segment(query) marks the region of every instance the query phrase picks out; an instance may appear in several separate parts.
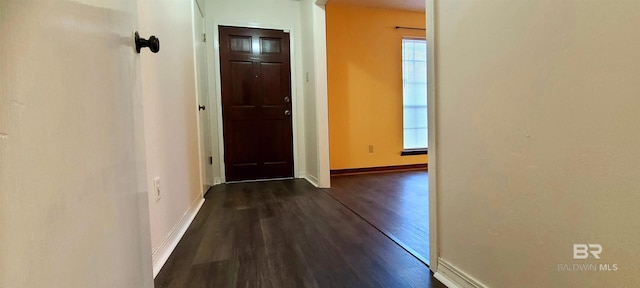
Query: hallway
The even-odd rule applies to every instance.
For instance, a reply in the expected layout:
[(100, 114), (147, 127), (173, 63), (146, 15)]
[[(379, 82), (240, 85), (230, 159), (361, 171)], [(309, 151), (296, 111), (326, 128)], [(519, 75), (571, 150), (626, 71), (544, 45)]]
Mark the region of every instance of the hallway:
[(445, 287), (432, 277), (427, 267), (361, 218), (320, 189), (315, 188), (304, 180), (288, 180), (222, 185), (216, 186), (208, 193), (206, 202), (187, 232), (155, 280), (156, 287)]

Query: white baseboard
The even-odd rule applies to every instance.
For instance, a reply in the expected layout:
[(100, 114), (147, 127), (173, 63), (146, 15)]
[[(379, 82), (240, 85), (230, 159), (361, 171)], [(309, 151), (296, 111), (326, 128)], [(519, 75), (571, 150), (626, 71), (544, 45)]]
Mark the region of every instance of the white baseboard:
[(200, 198), (195, 201), (187, 211), (183, 215), (179, 222), (174, 227), (168, 235), (157, 248), (153, 250), (152, 256), (153, 266), (153, 277), (155, 278), (185, 233), (204, 203), (205, 199), (204, 198)]
[(457, 285), (451, 280), (439, 272), (437, 272), (433, 274), (434, 278), (441, 282), (444, 285), (449, 288), (459, 288), (461, 287)]
[(312, 175), (306, 173), (304, 177), (301, 177), (307, 180), (307, 181), (316, 187), (319, 187), (319, 182), (317, 178)]
[(213, 183), (214, 187), (216, 185), (222, 184), (222, 180), (221, 177), (214, 177), (214, 185)]
[(438, 258), (438, 262), (437, 271), (434, 275), (435, 278), (441, 282), (446, 286), (450, 288), (484, 288), (488, 287), (477, 280), (441, 258)]

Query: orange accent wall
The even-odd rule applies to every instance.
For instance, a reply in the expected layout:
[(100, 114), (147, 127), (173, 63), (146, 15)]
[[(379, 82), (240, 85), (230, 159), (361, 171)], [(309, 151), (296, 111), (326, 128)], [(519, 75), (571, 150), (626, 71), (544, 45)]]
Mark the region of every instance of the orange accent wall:
[[(395, 26), (425, 27), (425, 13), (360, 7), (328, 3), (326, 7), (327, 27), (328, 87), (330, 150), (331, 170), (340, 169), (374, 167), (427, 163), (427, 155), (407, 156), (399, 156), (403, 148), (402, 121), (402, 67), (401, 42), (403, 37), (425, 37), (425, 31), (416, 30), (397, 30)], [(374, 153), (369, 153), (369, 145), (374, 145)]]

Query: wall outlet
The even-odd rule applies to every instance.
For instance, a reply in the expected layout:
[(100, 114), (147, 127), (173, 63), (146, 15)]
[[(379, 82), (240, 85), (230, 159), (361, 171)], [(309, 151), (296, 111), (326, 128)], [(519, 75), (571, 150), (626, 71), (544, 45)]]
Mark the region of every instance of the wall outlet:
[(369, 153), (374, 153), (374, 146), (373, 145), (369, 145), (369, 149), (368, 147), (369, 151)]
[(161, 198), (161, 194), (160, 179), (161, 178), (157, 177), (153, 179), (153, 188), (155, 197), (155, 201), (158, 202)]

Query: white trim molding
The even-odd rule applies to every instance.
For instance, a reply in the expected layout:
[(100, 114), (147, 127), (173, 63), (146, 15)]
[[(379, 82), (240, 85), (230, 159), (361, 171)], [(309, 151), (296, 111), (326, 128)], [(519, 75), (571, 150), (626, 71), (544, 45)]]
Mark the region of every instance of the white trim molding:
[(445, 285), (450, 288), (486, 288), (487, 286), (483, 284), (471, 276), (465, 273), (455, 266), (449, 263), (445, 260), (441, 258), (438, 258), (438, 271), (434, 275), (434, 277)]
[(324, 188), (330, 188), (330, 162), (329, 139), (328, 85), (327, 55), (326, 30), (326, 13), (325, 8), (326, 0), (317, 0), (313, 8), (313, 25), (314, 49), (315, 53), (314, 57), (315, 77), (316, 116), (317, 134), (318, 176), (315, 183), (317, 187)]
[(318, 179), (314, 176), (310, 174), (305, 174), (304, 179), (308, 181), (309, 183), (313, 185), (317, 188), (323, 188), (325, 187), (320, 187)]
[(438, 261), (439, 260), (437, 215), (438, 203), (437, 198), (438, 188), (437, 184), (438, 156), (437, 150), (438, 145), (437, 120), (438, 113), (437, 100), (437, 77), (436, 73), (437, 69), (437, 52), (436, 45), (437, 37), (436, 30), (437, 20), (435, 14), (436, 0), (426, 0), (426, 16), (427, 55), (428, 59), (427, 64), (427, 77), (428, 89), (427, 93), (428, 117), (428, 128), (429, 160), (428, 158), (429, 172), (428, 178), (429, 184), (429, 224), (430, 268), (433, 272), (438, 271)]
[(157, 248), (153, 250), (152, 254), (153, 268), (153, 274), (154, 280), (179, 242), (182, 238), (190, 225), (206, 200), (203, 198), (198, 198), (184, 214), (180, 220)]

